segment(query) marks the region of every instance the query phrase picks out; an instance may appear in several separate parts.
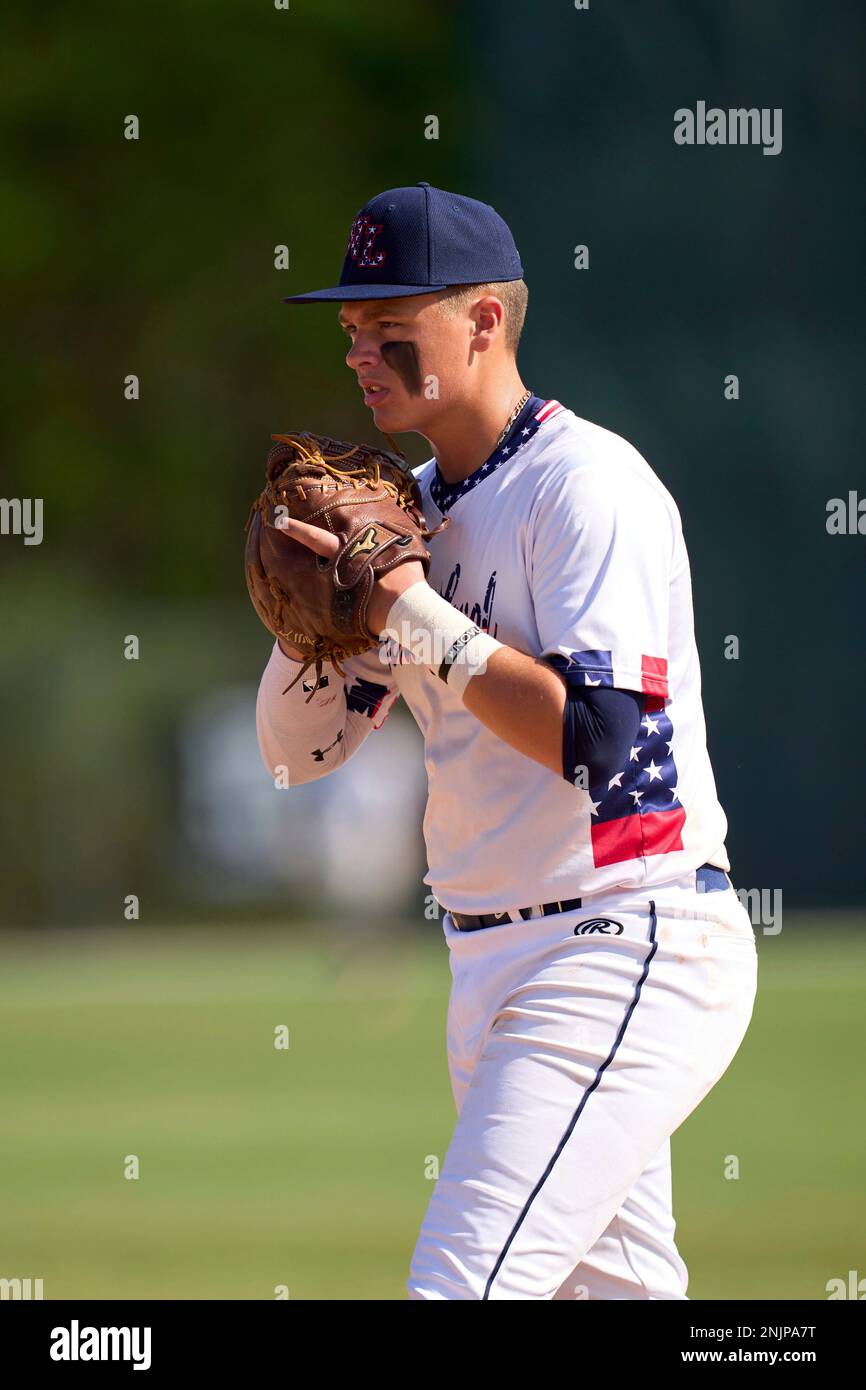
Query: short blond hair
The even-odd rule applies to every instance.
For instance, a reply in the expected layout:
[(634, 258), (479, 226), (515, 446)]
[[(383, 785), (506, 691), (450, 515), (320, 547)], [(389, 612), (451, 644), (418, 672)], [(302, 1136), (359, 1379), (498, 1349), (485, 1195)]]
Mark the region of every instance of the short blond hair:
[(523, 279), (510, 281), (450, 286), (440, 301), (443, 312), (452, 317), (464, 310), (473, 300), (491, 294), (501, 300), (504, 310), (504, 326), (506, 347), (516, 356), (528, 306), (528, 287)]

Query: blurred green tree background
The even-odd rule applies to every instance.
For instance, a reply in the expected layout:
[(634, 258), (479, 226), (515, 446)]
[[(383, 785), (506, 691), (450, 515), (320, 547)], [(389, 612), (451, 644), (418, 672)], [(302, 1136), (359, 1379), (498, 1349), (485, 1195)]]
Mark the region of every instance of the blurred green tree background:
[[(205, 871), (181, 815), (180, 748), (184, 715), (200, 692), (238, 685), (252, 695), (270, 645), (248, 606), (242, 574), (242, 527), (272, 431), (301, 424), (371, 438), (331, 309), (280, 304), (282, 293), (334, 282), (354, 211), (379, 189), (425, 179), (493, 202), (513, 225), (532, 294), (520, 365), (528, 385), (632, 439), (679, 500), (690, 546), (710, 739), (739, 882), (784, 888), (789, 906), (861, 903), (866, 880), (854, 752), (866, 666), (862, 639), (863, 537), (826, 534), (826, 502), (863, 482), (857, 413), (864, 362), (855, 264), (863, 233), (863, 15), (853, 4), (805, 5), (628, 4), (579, 12), (563, 5), (378, 3), (242, 4), (237, 0), (154, 0), (145, 6), (11, 6), (4, 14), (2, 289), (7, 310), (7, 365), (2, 377), (2, 496), (44, 498), (44, 543), (0, 536), (3, 922), (113, 921), (133, 883), (158, 917), (192, 910)], [(755, 148), (685, 149), (673, 144), (673, 110), (697, 101), (784, 108), (784, 151), (772, 158)], [(141, 660), (123, 661), (124, 636), (140, 636)], [(574, 271), (575, 245), (590, 246), (590, 271)], [(724, 400), (727, 373), (740, 376), (741, 400)], [(402, 440), (413, 464), (427, 456), (423, 440)], [(740, 636), (740, 660), (724, 659), (727, 635)], [(124, 399), (127, 375), (140, 378), (140, 400)], [(289, 269), (275, 269), (275, 246), (289, 247)], [(129, 114), (141, 122), (137, 141), (123, 137)], [(425, 117), (438, 116), (439, 139), (425, 138)]]
[[(303, 425), (361, 438), (375, 433), (348, 370), (334, 312), (287, 308), (280, 298), (298, 284), (330, 283), (338, 273), (351, 217), (380, 182), (466, 183), (459, 142), (423, 139), (428, 96), (448, 129), (470, 129), (468, 73), (459, 71), (453, 9), (388, 2), (357, 10), (335, 0), (283, 10), (222, 0), (155, 1), (144, 8), (97, 5), (6, 13), (8, 79), (0, 98), (5, 149), (2, 285), (12, 327), (3, 391), (3, 496), (44, 498), (44, 541), (39, 547), (2, 537), (2, 755), (8, 794), (2, 801), (3, 921), (115, 920), (131, 887), (148, 897), (151, 918), (190, 907), (198, 869), (178, 815), (178, 730), (190, 700), (203, 691), (242, 681), (253, 691), (271, 644), (249, 607), (243, 575), (243, 523), (260, 482), (270, 433)], [(125, 635), (140, 636), (141, 660), (123, 660)], [(140, 378), (140, 400), (125, 399), (126, 375)], [(275, 247), (289, 247), (289, 270), (275, 269)], [(126, 116), (139, 117), (139, 139), (125, 139)], [(419, 440), (412, 461), (426, 457)]]

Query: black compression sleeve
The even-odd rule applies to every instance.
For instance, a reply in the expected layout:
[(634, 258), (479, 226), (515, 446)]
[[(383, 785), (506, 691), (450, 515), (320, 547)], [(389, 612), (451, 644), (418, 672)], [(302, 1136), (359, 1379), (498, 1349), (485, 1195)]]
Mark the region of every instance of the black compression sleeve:
[[(568, 685), (563, 720), (563, 777), (571, 783), (588, 789), (608, 780), (625, 767), (637, 736), (644, 709), (644, 696), (637, 692), (609, 687), (584, 687)], [(579, 771), (587, 768), (587, 774), (582, 778)]]

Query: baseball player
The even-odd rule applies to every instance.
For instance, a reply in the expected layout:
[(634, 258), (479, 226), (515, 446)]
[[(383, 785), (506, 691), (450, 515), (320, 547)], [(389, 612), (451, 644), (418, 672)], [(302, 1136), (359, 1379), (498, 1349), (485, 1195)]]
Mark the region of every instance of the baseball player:
[[(449, 1066), (458, 1119), (411, 1261), (410, 1299), (686, 1299), (687, 1271), (674, 1239), (669, 1138), (724, 1073), (746, 1033), (757, 987), (756, 934), (730, 882), (725, 821), (706, 748), (688, 559), (676, 504), (643, 457), (628, 442), (523, 385), (515, 358), (528, 298), (520, 258), (507, 224), (486, 204), (421, 183), (376, 195), (352, 223), (339, 286), (289, 297), (288, 303), (333, 302), (348, 340), (347, 361), (381, 432), (417, 432), (429, 439), (433, 457), (414, 471), (431, 531), (429, 573), (416, 558), (377, 577), (366, 618), (380, 645), (343, 663), (343, 671), (290, 682), (305, 653), (278, 639), (260, 683), (256, 724), (264, 763), (299, 784), (338, 770), (403, 697), (423, 734), (429, 795), (424, 822), (429, 886), (438, 904), (453, 977), (447, 1024)], [(328, 557), (338, 542), (323, 529), (286, 519), (288, 537)]]

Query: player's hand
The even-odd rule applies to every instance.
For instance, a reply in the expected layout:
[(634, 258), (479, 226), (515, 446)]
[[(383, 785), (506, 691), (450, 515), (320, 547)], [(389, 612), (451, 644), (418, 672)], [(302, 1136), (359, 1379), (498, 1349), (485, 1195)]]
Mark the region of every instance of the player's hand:
[[(367, 622), (370, 630), (378, 634), (385, 628), (389, 611), (395, 600), (405, 589), (418, 582), (425, 580), (424, 568), (420, 561), (406, 561), (376, 580), (367, 609)], [(337, 537), (318, 526), (283, 516), (276, 519), (275, 526), (289, 536), (326, 558), (333, 559), (341, 547)], [(282, 650), (288, 655), (300, 660), (306, 655), (279, 638), (279, 643)]]

